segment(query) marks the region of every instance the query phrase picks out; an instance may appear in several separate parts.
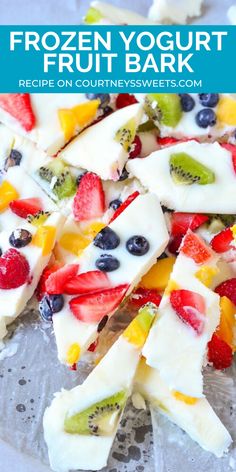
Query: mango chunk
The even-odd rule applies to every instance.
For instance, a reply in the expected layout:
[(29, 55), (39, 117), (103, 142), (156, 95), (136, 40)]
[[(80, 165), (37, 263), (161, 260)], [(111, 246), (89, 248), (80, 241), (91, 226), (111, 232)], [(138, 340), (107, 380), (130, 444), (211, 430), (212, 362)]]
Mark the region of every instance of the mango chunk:
[(5, 211), (8, 207), (11, 201), (15, 200), (19, 198), (19, 195), (17, 191), (13, 185), (9, 182), (4, 180), (0, 186), (0, 212)]
[(81, 351), (80, 347), (78, 343), (73, 343), (69, 348), (67, 352), (66, 358), (67, 364), (72, 365), (78, 362), (80, 357), (80, 353)]
[(32, 243), (36, 246), (42, 248), (42, 255), (45, 256), (50, 254), (53, 248), (55, 243), (56, 229), (54, 226), (48, 226), (44, 225), (46, 226), (40, 226), (34, 236), (32, 240)]
[(70, 232), (72, 233), (64, 233), (61, 238), (59, 242), (60, 246), (67, 251), (77, 256), (90, 244), (90, 240), (81, 234), (74, 233)]
[(219, 122), (220, 122), (227, 125), (234, 126), (236, 125), (236, 101), (233, 99), (229, 97), (222, 97), (220, 100), (216, 110), (216, 114)]
[(140, 285), (142, 288), (151, 289), (155, 289), (158, 291), (164, 291), (168, 283), (173, 267), (176, 258), (171, 256), (163, 259), (159, 259), (152, 267), (147, 274), (145, 274), (141, 280)]
[(61, 128), (64, 134), (65, 140), (68, 141), (75, 136), (77, 128), (85, 127), (87, 125), (96, 117), (97, 110), (100, 104), (100, 100), (92, 100), (87, 102), (79, 104), (69, 109), (64, 108), (58, 110), (58, 116)]

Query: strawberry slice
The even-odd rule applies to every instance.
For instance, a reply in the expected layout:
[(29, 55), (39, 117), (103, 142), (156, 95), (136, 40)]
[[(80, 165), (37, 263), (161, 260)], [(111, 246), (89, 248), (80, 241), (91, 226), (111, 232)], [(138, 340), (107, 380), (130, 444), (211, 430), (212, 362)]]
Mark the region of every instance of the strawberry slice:
[(108, 277), (106, 273), (96, 270), (77, 275), (71, 278), (65, 282), (63, 294), (74, 295), (85, 294), (91, 292), (95, 292), (111, 288), (111, 284)]
[(220, 284), (215, 288), (215, 292), (219, 294), (221, 297), (225, 296), (229, 298), (230, 299), (232, 303), (236, 305), (236, 278), (232, 278), (225, 281)]
[(202, 240), (201, 238), (190, 230), (189, 230), (184, 238), (180, 247), (180, 252), (184, 253), (186, 256), (192, 258), (197, 264), (201, 264), (204, 263), (210, 259), (214, 255), (213, 253)]
[(193, 213), (173, 212), (171, 216), (171, 232), (172, 236), (182, 235), (186, 234), (187, 230), (189, 229), (194, 230), (201, 226), (204, 223), (210, 219), (207, 215)]
[(208, 359), (213, 365), (215, 369), (219, 369), (220, 370), (228, 368), (231, 366), (233, 359), (233, 354), (232, 349), (226, 342), (221, 339), (215, 334), (214, 333), (211, 340), (208, 344)]
[(53, 264), (55, 265), (45, 267), (44, 271), (43, 271), (41, 276), (37, 287), (35, 293), (37, 300), (40, 301), (46, 293), (47, 292), (46, 287), (46, 282), (50, 275), (60, 269), (60, 265), (58, 264)]
[(43, 210), (42, 201), (38, 198), (30, 198), (32, 199), (27, 199), (13, 200), (9, 205), (12, 212), (16, 214), (18, 216), (22, 218), (27, 218), (28, 215), (35, 215), (39, 212)]
[(231, 152), (232, 156), (232, 161), (235, 173), (236, 173), (236, 146), (233, 145), (228, 143), (222, 143), (221, 146), (225, 149)]
[(197, 142), (198, 142), (198, 139), (196, 138), (185, 138), (177, 139), (173, 137), (157, 137), (157, 142), (160, 146), (164, 147), (173, 145), (178, 143), (191, 141), (193, 140)]
[(25, 256), (15, 249), (8, 249), (0, 258), (0, 289), (6, 290), (7, 289), (14, 289), (19, 287), (29, 281), (30, 266)]
[(172, 235), (170, 238), (170, 240), (168, 244), (168, 251), (172, 254), (177, 256), (179, 252), (180, 246), (182, 242), (184, 235), (180, 234), (173, 237)]
[(0, 94), (0, 107), (7, 112), (18, 121), (25, 130), (26, 131), (30, 131), (34, 128), (36, 119), (32, 109), (30, 95), (22, 93), (16, 94)]
[(89, 172), (84, 174), (82, 178), (73, 202), (73, 209), (74, 217), (76, 221), (83, 221), (92, 219), (97, 218), (102, 216), (105, 210), (105, 196), (100, 177), (93, 173)]
[(140, 155), (142, 148), (142, 144), (141, 140), (138, 135), (136, 135), (134, 140), (131, 146), (133, 149), (129, 154), (129, 159), (133, 159), (140, 156)]
[(128, 206), (132, 203), (139, 194), (138, 190), (129, 195), (127, 198), (119, 207), (114, 213), (110, 221), (108, 222), (110, 223), (116, 219)]
[(187, 290), (181, 289), (179, 290), (173, 290), (170, 295), (170, 302), (173, 308), (181, 320), (192, 328), (199, 336), (203, 333), (205, 322), (205, 302), (203, 297), (199, 294), (195, 292)]
[(107, 315), (111, 315), (118, 307), (122, 301), (129, 286), (128, 284), (124, 284), (113, 288), (94, 293), (85, 294), (72, 299), (69, 304), (70, 304), (70, 308), (75, 317), (81, 321), (88, 323), (98, 323), (103, 317)]
[(138, 102), (134, 95), (126, 93), (121, 93), (123, 94), (119, 94), (116, 99), (116, 108), (119, 109), (120, 109), (133, 104), (138, 103)]
[(133, 292), (130, 298), (130, 302), (136, 307), (139, 308), (146, 304), (147, 303), (153, 303), (157, 306), (159, 306), (162, 297), (160, 295), (155, 289), (145, 289), (140, 287)]
[(46, 292), (49, 294), (61, 294), (65, 293), (64, 290), (65, 284), (73, 277), (77, 275), (79, 269), (79, 265), (77, 264), (69, 264), (52, 273), (47, 279), (45, 282)]
[(214, 236), (210, 243), (211, 246), (214, 251), (218, 253), (222, 253), (232, 249), (232, 245), (231, 244), (233, 241), (233, 234), (231, 230), (231, 228), (227, 228), (222, 231)]

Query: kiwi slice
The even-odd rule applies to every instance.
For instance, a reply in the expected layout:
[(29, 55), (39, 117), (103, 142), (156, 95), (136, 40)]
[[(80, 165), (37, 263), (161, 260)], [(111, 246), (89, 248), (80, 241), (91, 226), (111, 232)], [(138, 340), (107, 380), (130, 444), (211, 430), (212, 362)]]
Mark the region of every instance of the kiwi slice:
[(138, 133), (147, 132), (155, 130), (159, 131), (159, 130), (155, 125), (154, 121), (153, 121), (150, 119), (144, 122), (145, 123), (140, 124), (137, 130)]
[(179, 153), (171, 154), (169, 163), (170, 167), (170, 173), (173, 180), (176, 184), (188, 185), (196, 183), (200, 185), (212, 184), (215, 180), (215, 175), (213, 171), (186, 153), (181, 152)]
[(135, 138), (136, 130), (136, 124), (135, 119), (130, 119), (128, 122), (117, 131), (115, 136), (115, 140), (120, 143), (126, 152), (130, 152), (131, 148), (131, 146)]
[(64, 429), (67, 433), (74, 434), (86, 435), (107, 436), (113, 433), (117, 425), (120, 416), (127, 400), (127, 391), (121, 391), (105, 399), (72, 416), (65, 418), (64, 425)]
[(86, 15), (84, 18), (84, 23), (89, 24), (91, 24), (98, 23), (103, 17), (99, 10), (95, 9), (97, 8), (90, 7), (86, 14)]
[(58, 158), (54, 158), (54, 159), (45, 165), (39, 168), (38, 173), (39, 177), (43, 180), (49, 183), (50, 191), (56, 196), (59, 201), (74, 194), (76, 190), (76, 179), (72, 175), (68, 166), (66, 166), (62, 160)]
[(153, 123), (159, 123), (171, 127), (176, 127), (182, 116), (182, 110), (181, 106), (180, 97), (176, 94), (148, 94), (145, 99), (144, 109), (149, 118), (155, 122)]
[(27, 221), (31, 224), (36, 227), (43, 225), (50, 215), (50, 212), (40, 211), (35, 215), (30, 215), (27, 217)]

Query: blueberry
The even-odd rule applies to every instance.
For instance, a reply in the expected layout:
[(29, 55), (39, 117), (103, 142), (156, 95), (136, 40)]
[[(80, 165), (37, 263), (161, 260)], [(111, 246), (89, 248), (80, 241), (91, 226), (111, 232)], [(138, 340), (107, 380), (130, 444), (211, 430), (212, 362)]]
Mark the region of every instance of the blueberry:
[(130, 238), (129, 239), (126, 244), (126, 248), (132, 255), (141, 256), (145, 255), (149, 250), (150, 246), (149, 243), (146, 238), (140, 235), (135, 235)]
[(97, 332), (99, 333), (103, 330), (106, 325), (109, 318), (106, 314), (101, 320), (98, 325), (97, 328)]
[(192, 111), (195, 105), (195, 102), (191, 95), (187, 94), (180, 94), (180, 100), (182, 109), (184, 112), (188, 112)]
[(103, 108), (107, 106), (109, 104), (110, 100), (110, 96), (109, 94), (93, 93), (89, 93), (85, 96), (90, 100), (99, 99), (101, 103), (100, 104), (99, 108)]
[(61, 311), (64, 305), (64, 299), (62, 295), (45, 295), (42, 299), (39, 304), (39, 309), (41, 317), (46, 321), (51, 321), (54, 313), (57, 313)]
[(204, 108), (198, 112), (195, 118), (196, 120), (197, 125), (202, 128), (206, 128), (209, 126), (214, 126), (216, 123), (216, 116), (215, 112), (211, 109), (209, 108)]
[(108, 250), (115, 249), (120, 243), (120, 239), (118, 235), (111, 229), (109, 227), (105, 227), (97, 234), (93, 242), (93, 244), (103, 250)]
[(119, 178), (119, 182), (120, 181), (126, 180), (129, 176), (129, 175), (125, 167), (124, 167), (121, 174)]
[(203, 94), (199, 94), (199, 99), (201, 104), (206, 107), (214, 108), (217, 104), (219, 100), (219, 94), (207, 94), (201, 93)]
[(96, 260), (95, 264), (97, 268), (98, 269), (105, 272), (110, 272), (115, 270), (119, 268), (120, 264), (120, 263), (117, 258), (109, 254), (103, 254)]
[(111, 112), (112, 114), (114, 110), (109, 106), (107, 106), (103, 108), (103, 116), (107, 116), (111, 114)]
[(16, 149), (12, 149), (10, 153), (10, 154), (5, 161), (4, 168), (7, 171), (9, 167), (19, 166), (21, 162), (22, 158), (22, 154), (18, 151)]
[(109, 208), (112, 208), (113, 210), (117, 210), (120, 206), (122, 203), (123, 202), (119, 199), (114, 199), (116, 200), (111, 201), (109, 205)]
[(12, 247), (13, 246), (15, 248), (21, 248), (27, 246), (32, 240), (32, 235), (28, 230), (24, 229), (15, 229), (11, 234), (9, 238), (9, 241)]

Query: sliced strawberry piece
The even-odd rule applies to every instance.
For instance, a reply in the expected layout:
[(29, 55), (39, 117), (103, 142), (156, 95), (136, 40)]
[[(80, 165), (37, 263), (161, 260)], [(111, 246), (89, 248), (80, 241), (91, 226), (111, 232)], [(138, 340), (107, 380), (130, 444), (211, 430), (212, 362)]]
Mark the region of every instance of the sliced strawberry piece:
[(7, 112), (18, 121), (21, 125), (26, 131), (30, 131), (34, 128), (36, 120), (31, 106), (30, 94), (17, 93), (19, 94), (0, 94), (0, 107)]
[(141, 140), (138, 135), (136, 135), (134, 140), (132, 144), (133, 149), (129, 154), (129, 159), (132, 159), (137, 157), (141, 155), (140, 154), (142, 149), (142, 144)]
[(177, 139), (173, 137), (157, 137), (157, 142), (160, 146), (164, 147), (166, 146), (170, 146), (178, 143), (191, 141), (193, 140), (197, 142), (198, 142), (198, 139), (196, 138), (185, 138)]
[(201, 238), (190, 230), (189, 230), (184, 238), (180, 248), (180, 252), (184, 253), (186, 256), (192, 258), (197, 264), (201, 264), (206, 262), (207, 261), (214, 255), (210, 248), (208, 248), (206, 244), (203, 242)]
[(188, 229), (195, 230), (207, 221), (210, 219), (207, 215), (193, 213), (173, 212), (171, 216), (171, 232), (172, 236), (180, 235), (185, 235)]
[(215, 334), (214, 333), (211, 340), (208, 344), (208, 359), (213, 365), (215, 369), (219, 369), (220, 370), (228, 368), (231, 366), (233, 359), (233, 354), (232, 349), (226, 342), (221, 339)]
[(70, 302), (70, 308), (75, 317), (81, 321), (89, 323), (98, 323), (103, 317), (107, 315), (111, 315), (118, 307), (122, 301), (129, 286), (128, 284), (124, 284), (113, 288), (94, 293), (85, 294), (72, 299)]
[(221, 146), (225, 149), (231, 152), (232, 156), (232, 161), (235, 173), (236, 173), (236, 146), (233, 145), (228, 143), (222, 143)]
[(11, 211), (21, 218), (27, 218), (28, 215), (36, 215), (38, 212), (43, 211), (43, 206), (41, 200), (38, 198), (33, 198), (29, 199), (25, 199), (15, 200), (11, 202), (9, 206), (10, 206)]
[(28, 262), (24, 255), (15, 249), (8, 249), (0, 258), (0, 289), (14, 289), (19, 287), (26, 283), (29, 279), (30, 267)]
[(116, 108), (119, 109), (120, 109), (133, 104), (138, 103), (138, 102), (134, 95), (126, 93), (121, 93), (123, 94), (119, 94), (116, 99)]
[(129, 195), (127, 198), (119, 207), (114, 213), (109, 223), (110, 223), (116, 219), (128, 206), (132, 203), (139, 194), (138, 190)]
[(65, 283), (63, 294), (76, 295), (83, 294), (87, 293), (100, 291), (106, 289), (108, 289), (112, 286), (106, 273), (98, 270), (94, 270), (96, 271), (91, 271), (77, 275), (71, 278)]
[(168, 244), (168, 250), (171, 254), (176, 255), (178, 255), (180, 247), (181, 244), (183, 239), (184, 235), (180, 234), (173, 237), (172, 235)]
[(230, 299), (232, 303), (236, 305), (236, 278), (232, 278), (225, 281), (220, 284), (215, 288), (215, 292), (219, 294), (221, 297), (225, 296), (229, 298)]
[(47, 291), (46, 288), (46, 282), (50, 275), (60, 269), (60, 265), (58, 264), (53, 264), (55, 265), (45, 267), (44, 271), (43, 271), (41, 276), (37, 287), (35, 293), (37, 300), (40, 301), (43, 297)]
[(73, 277), (77, 275), (79, 269), (79, 265), (77, 264), (69, 264), (52, 273), (47, 279), (45, 283), (46, 291), (49, 294), (61, 294), (65, 293), (64, 290), (65, 284)]
[(156, 304), (154, 305), (159, 306), (161, 299), (161, 297), (159, 293), (154, 289), (145, 289), (140, 287), (133, 292), (130, 298), (130, 302), (136, 307), (139, 308), (143, 306), (145, 304), (150, 302)]
[(214, 251), (218, 253), (222, 253), (232, 249), (232, 245), (231, 244), (233, 241), (233, 234), (231, 230), (231, 228), (227, 228), (222, 231), (214, 236), (210, 243), (211, 246)]
[(96, 349), (98, 345), (98, 340), (94, 341), (88, 348), (88, 351), (91, 352), (95, 352)]
[(100, 177), (93, 173), (89, 172), (84, 174), (81, 180), (76, 194), (74, 198), (73, 205), (73, 209), (74, 217), (76, 221), (83, 221), (101, 217), (105, 210), (105, 196)]
[(170, 302), (173, 308), (179, 317), (182, 321), (190, 326), (199, 335), (201, 335), (204, 329), (205, 321), (205, 302), (203, 297), (199, 294), (188, 290), (181, 289), (179, 290), (173, 290), (170, 295)]

